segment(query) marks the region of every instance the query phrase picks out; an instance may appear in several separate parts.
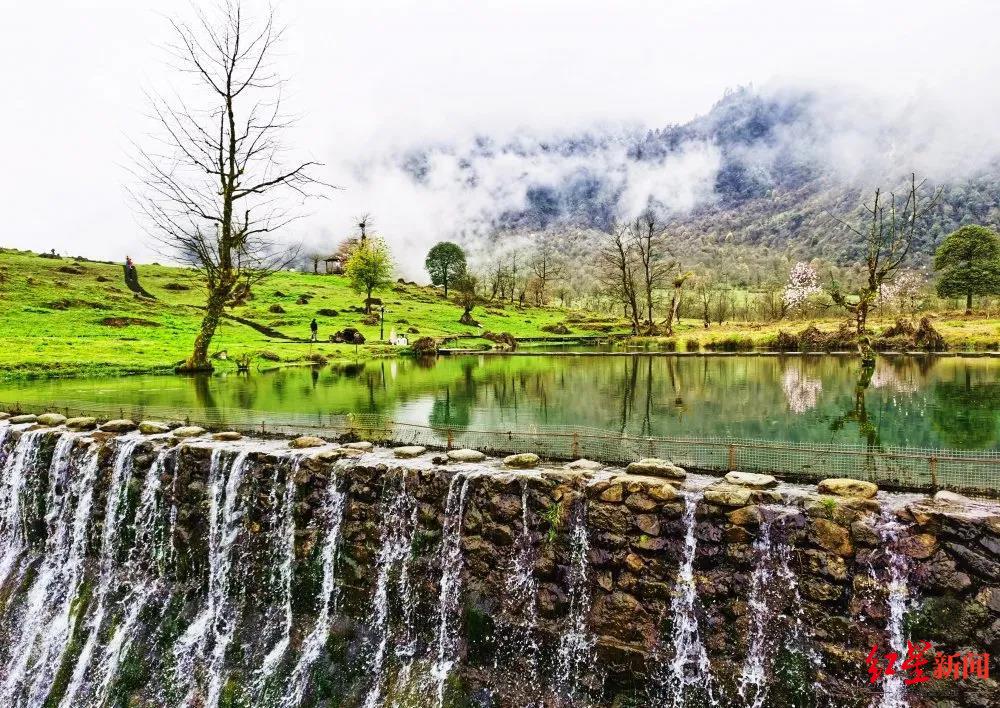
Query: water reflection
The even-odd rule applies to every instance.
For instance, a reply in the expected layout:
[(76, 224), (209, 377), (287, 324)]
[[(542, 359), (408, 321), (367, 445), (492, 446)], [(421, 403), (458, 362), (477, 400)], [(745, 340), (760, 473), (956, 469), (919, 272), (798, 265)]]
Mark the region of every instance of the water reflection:
[(312, 368), (289, 368), (260, 373), (194, 378), (166, 377), (15, 382), (0, 385), (0, 402), (93, 401), (117, 411), (118, 406), (183, 418), (195, 408), (222, 422), (240, 414), (255, 422), (306, 419), (319, 421), (344, 414), (373, 414), (397, 421), (448, 427), (508, 430), (546, 424), (583, 426), (639, 435), (711, 437), (722, 436), (818, 442), (859, 442), (873, 446), (900, 445), (988, 448), (997, 446), (1000, 409), (1000, 359), (901, 357), (879, 359), (875, 370), (863, 371), (857, 359), (836, 356), (744, 357), (709, 356), (697, 357), (467, 357), (420, 361), (394, 360)]

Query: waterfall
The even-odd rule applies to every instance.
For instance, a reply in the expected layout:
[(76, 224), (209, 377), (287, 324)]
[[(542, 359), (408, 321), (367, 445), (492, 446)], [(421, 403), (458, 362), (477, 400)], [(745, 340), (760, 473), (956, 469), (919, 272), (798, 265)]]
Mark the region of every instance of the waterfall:
[[(277, 504), (273, 502), (270, 527), (276, 530), (280, 528), (277, 573), (277, 581), (280, 586), (282, 601), (282, 616), (281, 635), (264, 658), (255, 679), (252, 691), (257, 694), (283, 657), (289, 645), (293, 620), (292, 607), (292, 574), (295, 557), (295, 520), (294, 515), (295, 479), (304, 458), (298, 454), (293, 460), (286, 478), (283, 500), (279, 511)], [(277, 480), (272, 481), (272, 490), (277, 489)]]
[(98, 468), (98, 445), (89, 447), (81, 469), (75, 474), (69, 473), (73, 434), (66, 433), (59, 442), (50, 471), (49, 499), (59, 486), (56, 480), (68, 479), (67, 499), (55, 509), (49, 509), (47, 514), (48, 534), (44, 558), (28, 592), (19, 627), (14, 628), (9, 647), (7, 670), (0, 688), (0, 704), (10, 706), (16, 705), (41, 706), (52, 683), (62, 652), (79, 619), (74, 606), (83, 576), (87, 535)]
[[(0, 589), (4, 586), (14, 566), (21, 557), (25, 549), (26, 540), (21, 517), (21, 505), (29, 472), (36, 466), (40, 443), (43, 438), (44, 430), (23, 432), (14, 448), (8, 455), (4, 462), (0, 479), (0, 543)], [(11, 426), (7, 425), (3, 429), (5, 439)]]
[(595, 641), (588, 628), (588, 618), (591, 603), (588, 583), (589, 543), (584, 502), (580, 501), (575, 507), (570, 532), (570, 561), (568, 581), (569, 599), (569, 610), (566, 627), (560, 638), (556, 656), (556, 685), (562, 693), (570, 694), (586, 675), (593, 672), (595, 659), (594, 654)]
[[(410, 518), (415, 505), (407, 493), (405, 476), (402, 476), (399, 488), (383, 493), (384, 499), (380, 522), (380, 533), (381, 545), (376, 563), (377, 569), (375, 588), (372, 601), (372, 633), (369, 641), (375, 646), (368, 646), (371, 654), (369, 669), (372, 682), (363, 705), (367, 708), (376, 708), (382, 704), (382, 685), (385, 679), (385, 666), (389, 646), (392, 640), (390, 597), (392, 573), (400, 566), (406, 567), (412, 544), (413, 525), (403, 521)], [(405, 606), (412, 600), (401, 592), (400, 599)], [(405, 576), (400, 568), (400, 579)]]
[(336, 609), (336, 566), (346, 498), (346, 494), (338, 488), (339, 478), (336, 467), (328, 482), (328, 490), (320, 519), (325, 535), (321, 553), (322, 563), (322, 578), (316, 623), (304, 640), (300, 649), (298, 660), (290, 675), (279, 704), (283, 708), (293, 708), (301, 703), (312, 667), (326, 643), (329, 633), (331, 621), (331, 609)]
[[(205, 607), (180, 638), (174, 650), (177, 668), (175, 678), (181, 686), (188, 685), (194, 673), (195, 658), (205, 658), (206, 645), (211, 639), (211, 653), (207, 658), (207, 682), (204, 705), (217, 706), (223, 683), (225, 654), (236, 626), (237, 614), (230, 591), (231, 551), (240, 532), (240, 523), (243, 513), (238, 504), (238, 495), (251, 450), (243, 450), (237, 453), (229, 465), (225, 465), (223, 449), (217, 448), (212, 451), (209, 478), (209, 568), (208, 591)], [(193, 701), (196, 687), (192, 686), (188, 696), (183, 702), (187, 705)]]
[[(898, 653), (900, 663), (906, 655), (907, 645), (904, 629), (904, 618), (909, 606), (908, 569), (905, 557), (897, 549), (902, 525), (888, 515), (884, 515), (878, 528), (888, 562), (888, 594), (889, 616), (887, 629), (891, 651)], [(895, 674), (883, 677), (883, 690), (878, 708), (906, 708), (905, 689), (902, 672), (898, 670)], [(870, 571), (873, 579), (877, 581), (874, 566)], [(879, 657), (884, 656), (885, 652), (880, 650)]]
[(668, 703), (673, 706), (684, 706), (687, 693), (693, 689), (704, 691), (713, 706), (711, 668), (705, 647), (702, 643), (696, 611), (697, 591), (693, 570), (697, 549), (697, 539), (695, 535), (696, 520), (695, 513), (702, 496), (700, 492), (689, 492), (684, 495), (684, 510), (682, 520), (685, 530), (682, 561), (679, 567), (670, 606), (672, 633), (670, 642), (674, 649), (672, 660), (658, 671), (654, 671), (654, 691), (659, 695), (652, 697), (656, 703)]
[[(132, 647), (140, 615), (152, 597), (160, 591), (162, 584), (162, 568), (161, 563), (164, 553), (162, 542), (157, 536), (162, 534), (160, 499), (158, 495), (161, 487), (160, 477), (164, 470), (167, 457), (176, 453), (177, 447), (167, 447), (160, 450), (144, 477), (133, 524), (135, 531), (134, 540), (125, 562), (124, 575), (126, 583), (126, 591), (118, 606), (126, 611), (124, 616), (117, 625), (114, 632), (103, 649), (97, 664), (96, 675), (93, 680), (96, 685), (94, 705), (101, 706), (105, 704), (108, 691), (115, 676), (122, 657), (126, 656)], [(156, 575), (151, 575), (155, 571), (161, 571)]]
[(437, 656), (431, 674), (436, 681), (437, 706), (443, 706), (446, 681), (456, 660), (458, 640), (459, 608), (463, 562), (461, 539), (466, 496), (471, 476), (462, 472), (456, 472), (450, 480), (446, 501), (444, 526), (440, 552), (441, 570), (437, 636)]
[(98, 584), (96, 590), (96, 608), (87, 620), (87, 639), (77, 659), (70, 682), (60, 704), (60, 708), (72, 708), (82, 684), (98, 640), (98, 635), (104, 622), (108, 598), (115, 585), (121, 527), (124, 523), (125, 497), (132, 471), (133, 452), (142, 439), (138, 437), (119, 439), (106, 501), (99, 556)]
[(750, 708), (761, 708), (767, 696), (768, 681), (767, 670), (769, 643), (768, 638), (773, 629), (771, 625), (774, 613), (769, 598), (772, 583), (774, 579), (771, 534), (772, 519), (766, 516), (760, 527), (760, 532), (754, 543), (755, 566), (751, 579), (748, 599), (747, 603), (750, 615), (750, 632), (747, 655), (743, 665), (738, 690), (739, 695)]
[(538, 621), (537, 608), (537, 596), (538, 584), (534, 574), (535, 550), (529, 522), (528, 487), (527, 480), (522, 480), (521, 491), (521, 531), (516, 542), (516, 554), (513, 561), (512, 571), (507, 578), (506, 587), (506, 601), (515, 617), (512, 633), (511, 653), (518, 653), (526, 658), (531, 674), (531, 680), (536, 683), (538, 679), (538, 666), (540, 649), (536, 635)]

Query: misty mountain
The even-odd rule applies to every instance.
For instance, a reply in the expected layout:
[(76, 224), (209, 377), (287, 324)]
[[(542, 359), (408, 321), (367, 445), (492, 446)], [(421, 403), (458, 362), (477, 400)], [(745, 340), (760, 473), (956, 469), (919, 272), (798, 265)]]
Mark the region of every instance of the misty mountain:
[(927, 181), (924, 191), (944, 190), (915, 251), (915, 262), (925, 261), (943, 235), (965, 223), (1000, 224), (1000, 152), (990, 143), (964, 141), (947, 125), (922, 113), (922, 108), (905, 106), (883, 111), (860, 98), (806, 90), (759, 90), (743, 88), (727, 93), (708, 113), (684, 124), (649, 129), (621, 128), (543, 137), (527, 133), (501, 138), (480, 135), (466, 141), (415, 148), (393, 158), (416, 192), (449, 200), (455, 233), (473, 247), (484, 238), (545, 230), (579, 236), (652, 208), (669, 224), (678, 247), (697, 257), (724, 245), (780, 249), (799, 257), (822, 257), (843, 263), (857, 254), (858, 244), (833, 217), (858, 218), (861, 200), (869, 198), (875, 186), (900, 190), (913, 170)]

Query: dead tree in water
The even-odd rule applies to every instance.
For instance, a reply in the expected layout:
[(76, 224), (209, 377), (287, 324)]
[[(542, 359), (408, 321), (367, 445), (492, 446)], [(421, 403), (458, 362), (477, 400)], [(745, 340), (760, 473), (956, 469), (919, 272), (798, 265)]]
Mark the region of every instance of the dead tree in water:
[(154, 236), (173, 255), (195, 266), (204, 276), (208, 290), (205, 314), (190, 357), (179, 367), (180, 371), (211, 370), (207, 353), (227, 301), (239, 285), (245, 286), (291, 264), (297, 253), (273, 239), (276, 231), (301, 216), (294, 207), (327, 186), (310, 175), (317, 162), (284, 164), (281, 134), (292, 124), (280, 106), (283, 81), (270, 63), (282, 34), (270, 11), (256, 22), (246, 17), (238, 0), (229, 0), (207, 13), (197, 10), (193, 23), (170, 20), (175, 39), (169, 49), (178, 72), (193, 79), (190, 96), (150, 96), (152, 114), (161, 135), (153, 148), (136, 147), (136, 173), (141, 185), (132, 193)]

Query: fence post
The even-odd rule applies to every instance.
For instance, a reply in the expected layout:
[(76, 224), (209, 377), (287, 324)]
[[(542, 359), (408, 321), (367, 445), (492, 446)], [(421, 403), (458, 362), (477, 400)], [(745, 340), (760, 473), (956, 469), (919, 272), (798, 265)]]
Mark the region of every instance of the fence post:
[(261, 423), (261, 431), (262, 435), (266, 434), (266, 424), (264, 420), (262, 420)]
[(733, 444), (728, 444), (728, 470), (732, 471), (736, 469), (736, 446)]
[(938, 491), (937, 476), (937, 464), (938, 460), (936, 456), (932, 455), (929, 459), (929, 467), (931, 486), (933, 491)]
[(577, 460), (580, 456), (579, 449), (579, 434), (576, 430), (573, 432), (572, 457)]
[(453, 437), (453, 431), (450, 427), (447, 430), (447, 445), (446, 450), (450, 451), (453, 447), (454, 438)]

